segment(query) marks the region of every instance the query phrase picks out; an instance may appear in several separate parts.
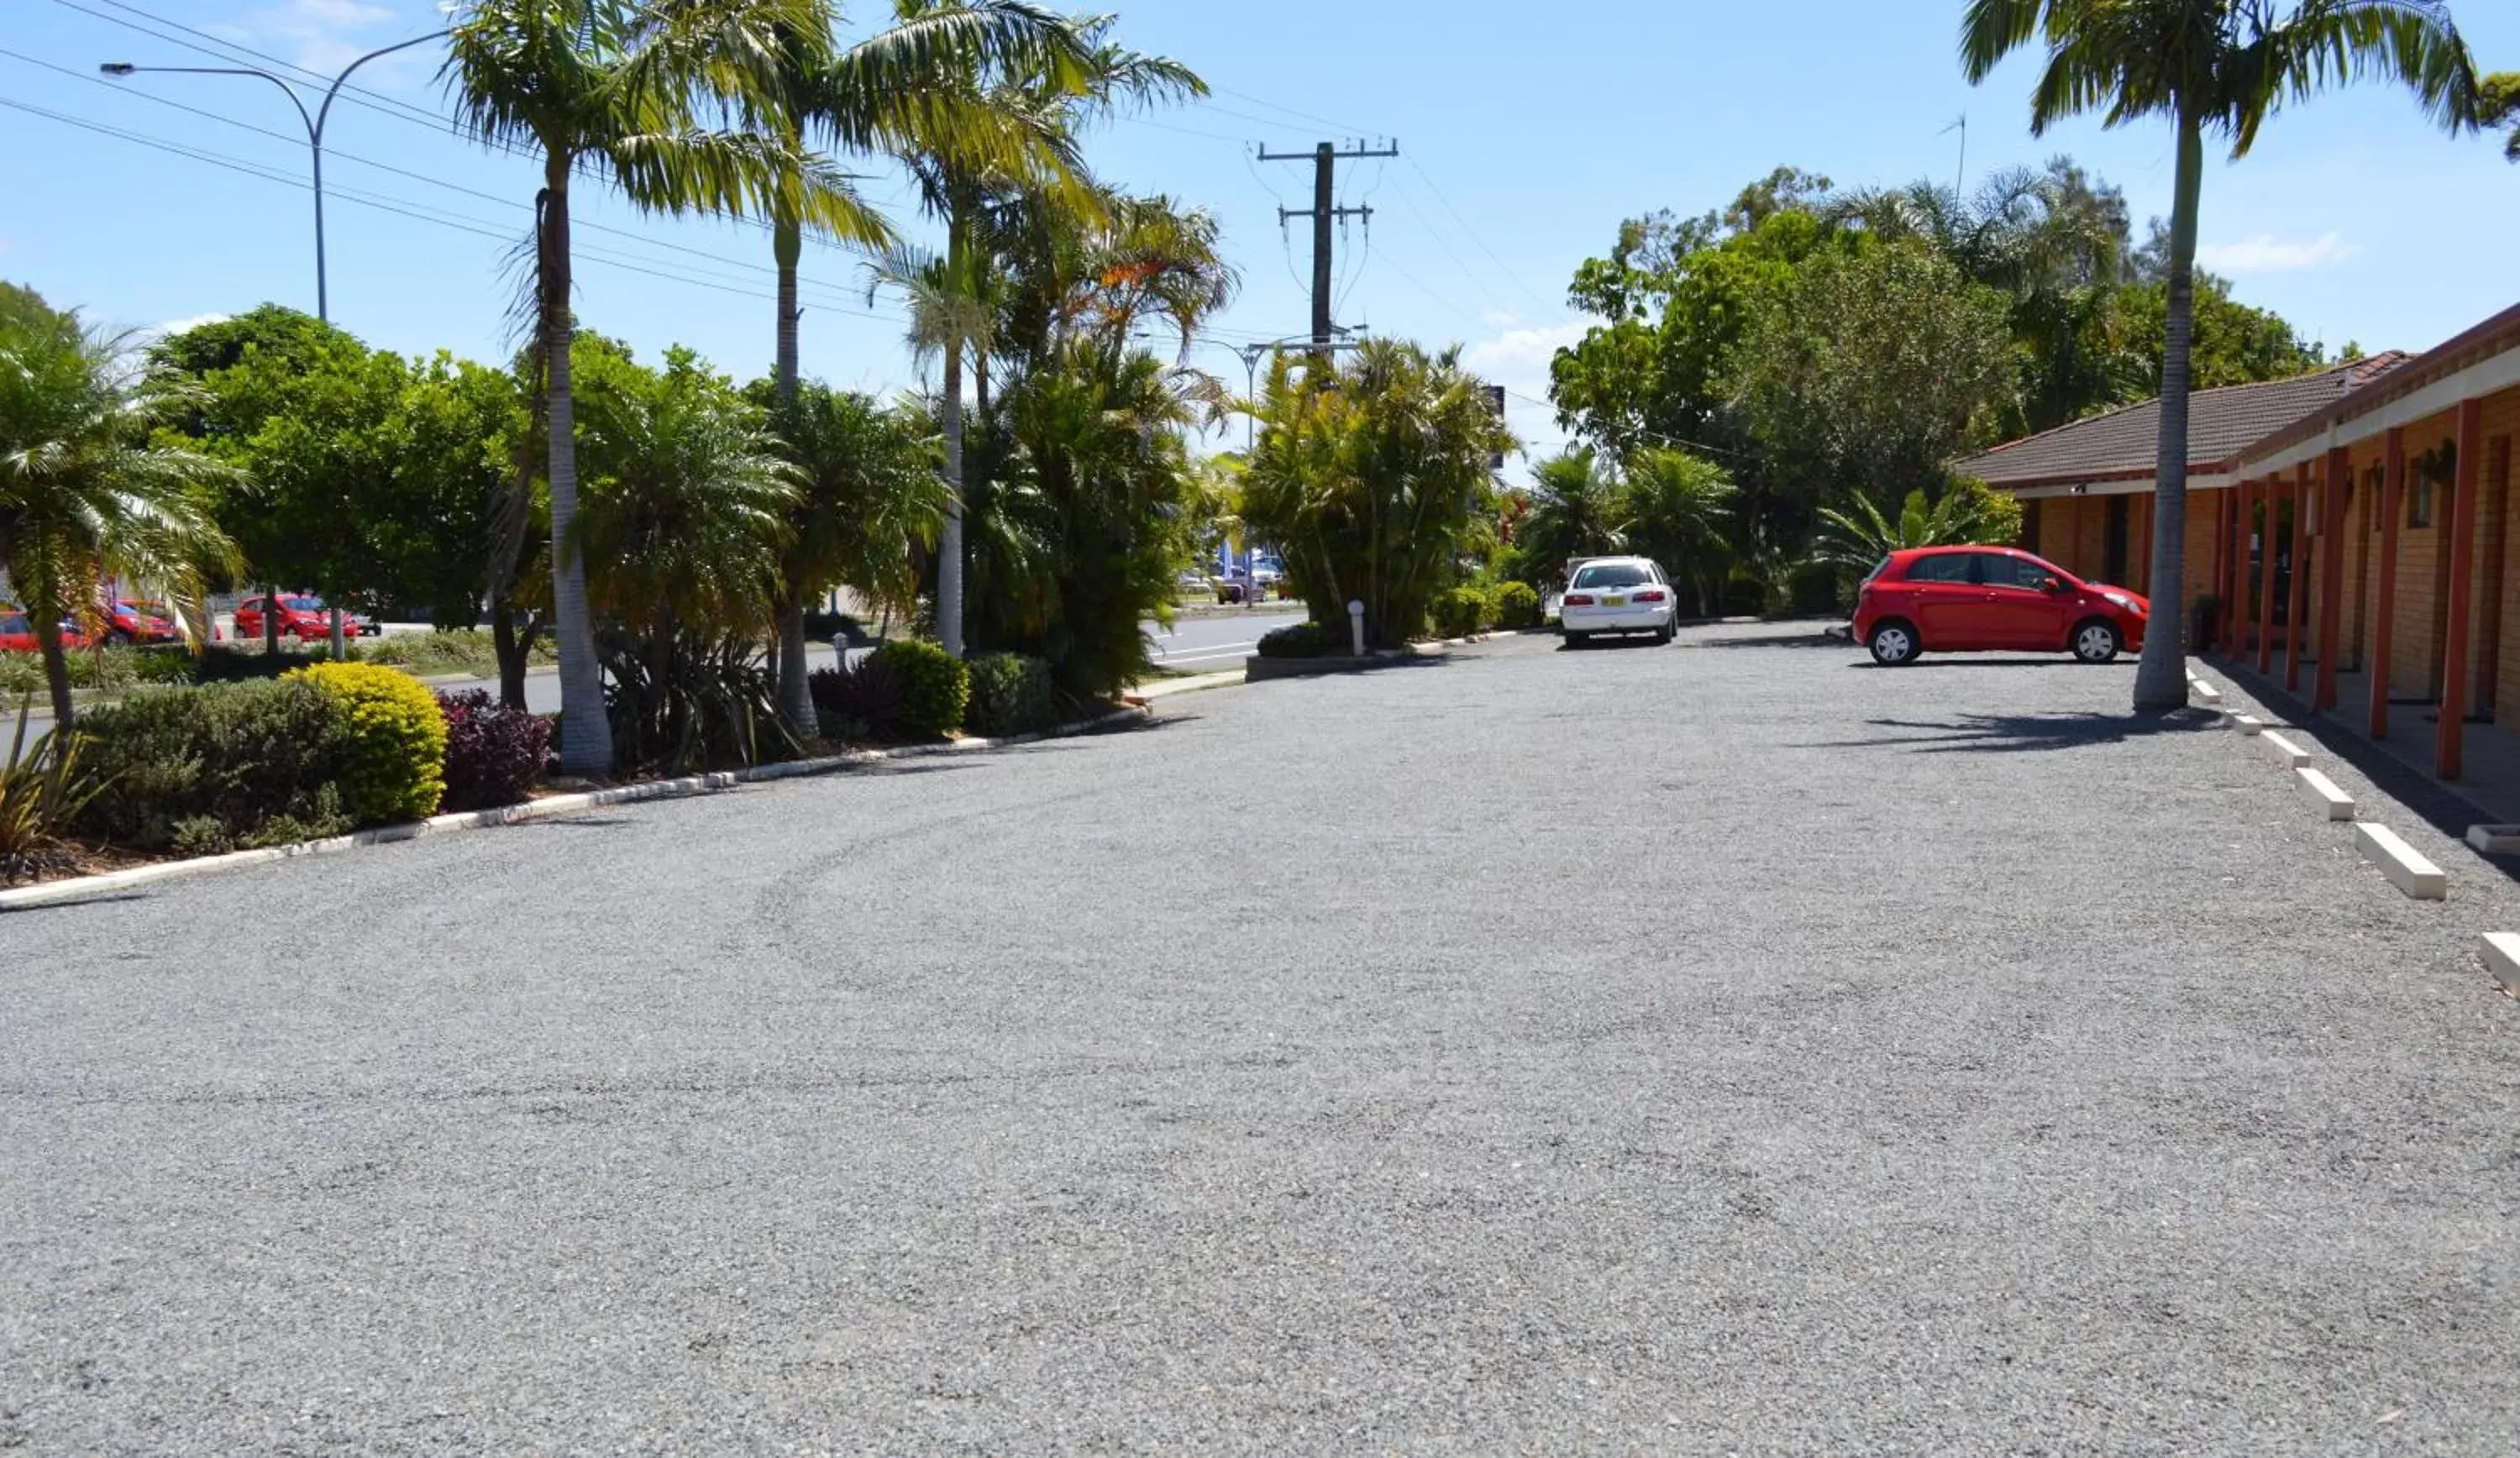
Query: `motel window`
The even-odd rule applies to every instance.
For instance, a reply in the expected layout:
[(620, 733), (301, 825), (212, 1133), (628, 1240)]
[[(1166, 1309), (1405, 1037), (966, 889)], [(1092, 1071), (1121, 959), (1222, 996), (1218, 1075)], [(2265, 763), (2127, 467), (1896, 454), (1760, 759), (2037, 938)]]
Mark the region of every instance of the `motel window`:
[(2433, 520), (2435, 485), (2428, 475), (2416, 474), (2409, 480), (2408, 493), (2407, 527), (2416, 529), (2429, 527)]

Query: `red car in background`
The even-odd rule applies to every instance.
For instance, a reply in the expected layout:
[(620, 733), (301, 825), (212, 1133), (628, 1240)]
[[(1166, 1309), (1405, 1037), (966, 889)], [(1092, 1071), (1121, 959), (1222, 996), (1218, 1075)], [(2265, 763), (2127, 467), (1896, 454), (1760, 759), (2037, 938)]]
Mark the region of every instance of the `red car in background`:
[[(0, 608), (0, 651), (35, 652), (39, 650), (39, 644), (29, 621), (22, 610)], [(65, 648), (83, 648), (90, 645), (90, 640), (71, 622), (65, 620), (62, 631), (62, 643)]]
[(2149, 612), (2148, 600), (2125, 589), (2085, 582), (2034, 554), (2011, 548), (1967, 546), (1909, 549), (1891, 552), (1864, 583), (1852, 626), (1853, 636), (1883, 666), (1905, 665), (1923, 652), (2011, 650), (2069, 652), (2086, 663), (2108, 663), (2124, 649), (2140, 648)]
[[(305, 595), (281, 594), (279, 597), (278, 636), (309, 642), (328, 641), (330, 628), (329, 606), (322, 598)], [(254, 596), (241, 601), (234, 615), (236, 638), (242, 641), (263, 638), (266, 596)], [(345, 623), (345, 631), (357, 632)]]
[(107, 641), (151, 644), (179, 642), (183, 639), (172, 613), (159, 603), (146, 603), (116, 599), (102, 612)]

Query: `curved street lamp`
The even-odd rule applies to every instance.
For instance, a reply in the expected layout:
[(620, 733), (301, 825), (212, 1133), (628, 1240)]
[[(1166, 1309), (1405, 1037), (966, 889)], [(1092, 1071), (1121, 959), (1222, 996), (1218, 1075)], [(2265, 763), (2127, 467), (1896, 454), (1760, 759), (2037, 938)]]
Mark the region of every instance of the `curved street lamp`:
[(330, 322), (325, 244), (323, 165), (323, 135), (331, 108), (352, 73), (372, 60), (449, 35), (448, 29), (442, 29), (374, 50), (354, 60), (332, 80), (317, 110), (310, 115), (294, 85), (274, 72), (252, 67), (216, 67), (143, 66), (119, 62), (102, 64), (98, 70), (108, 77), (122, 78), (141, 73), (211, 74), (256, 77), (274, 84), (291, 100), (306, 131), (312, 157), (318, 318)]

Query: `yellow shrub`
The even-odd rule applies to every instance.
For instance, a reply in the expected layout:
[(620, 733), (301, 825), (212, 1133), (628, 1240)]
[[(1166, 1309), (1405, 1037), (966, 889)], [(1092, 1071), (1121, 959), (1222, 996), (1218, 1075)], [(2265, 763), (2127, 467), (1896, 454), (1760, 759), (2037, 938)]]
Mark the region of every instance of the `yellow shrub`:
[(422, 818), (435, 813), (443, 793), (447, 733), (445, 718), (432, 691), (397, 669), (365, 663), (322, 663), (292, 672), (289, 677), (306, 679), (328, 696), (338, 710), (344, 738), (340, 797), (344, 810), (362, 826)]

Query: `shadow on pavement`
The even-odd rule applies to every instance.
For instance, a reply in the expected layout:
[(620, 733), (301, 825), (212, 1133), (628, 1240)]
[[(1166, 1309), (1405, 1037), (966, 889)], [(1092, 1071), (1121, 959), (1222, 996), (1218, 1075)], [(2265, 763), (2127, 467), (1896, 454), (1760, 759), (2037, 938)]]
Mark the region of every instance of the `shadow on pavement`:
[(1769, 647), (1834, 648), (1861, 653), (1864, 649), (1843, 637), (1830, 637), (1817, 630), (1790, 633), (1769, 634), (1751, 637), (1712, 638), (1689, 641), (1687, 645), (1697, 649), (1725, 649)]
[(2187, 710), (2162, 715), (2079, 713), (2004, 715), (1969, 714), (1949, 722), (1877, 719), (1866, 722), (1876, 729), (1909, 732), (1869, 738), (1832, 741), (1803, 746), (1814, 748), (1882, 748), (1906, 746), (1918, 753), (2007, 753), (2067, 750), (2113, 744), (2169, 733), (2222, 731), (2218, 718), (2207, 711)]
[(1868, 670), (1906, 672), (1927, 669), (1953, 670), (2077, 666), (2100, 670), (2119, 668), (2132, 670), (2138, 663), (2134, 655), (2126, 654), (2106, 665), (2078, 665), (2070, 655), (2058, 653), (2052, 655), (1942, 657), (1926, 656), (1893, 668), (1875, 662), (1868, 655), (1848, 667)]

